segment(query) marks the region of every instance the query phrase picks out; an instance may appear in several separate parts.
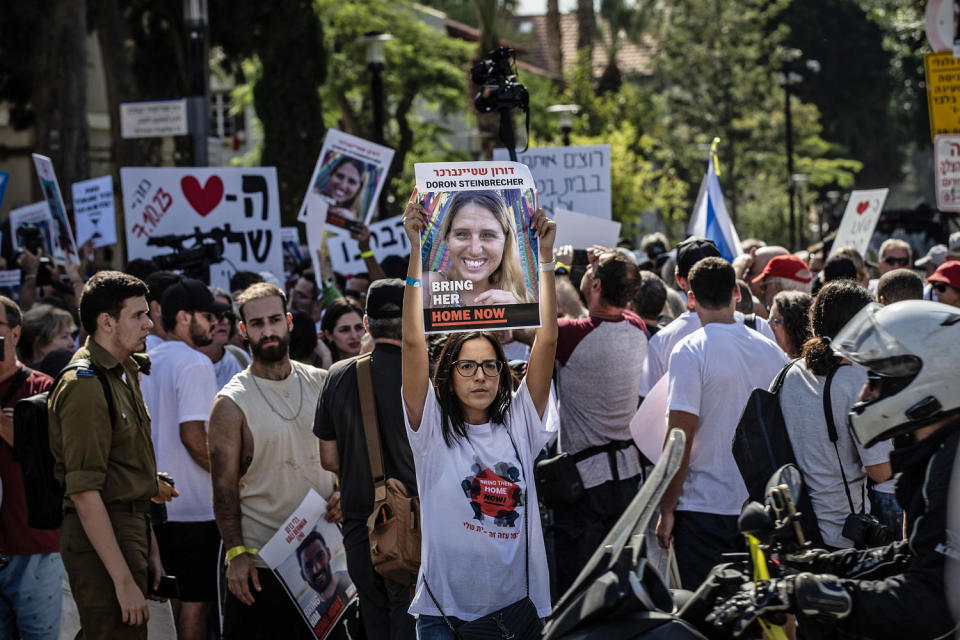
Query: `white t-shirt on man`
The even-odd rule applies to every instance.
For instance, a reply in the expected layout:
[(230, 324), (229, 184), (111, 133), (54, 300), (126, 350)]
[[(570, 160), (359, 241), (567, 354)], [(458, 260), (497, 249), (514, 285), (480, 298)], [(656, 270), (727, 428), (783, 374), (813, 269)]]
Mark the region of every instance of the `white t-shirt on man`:
[(738, 515), (747, 497), (747, 490), (732, 454), (732, 440), (743, 410), (752, 391), (757, 388), (767, 388), (788, 360), (777, 344), (739, 322), (728, 324), (713, 322), (697, 330), (679, 342), (670, 355), (668, 367), (668, 411), (684, 411), (699, 416), (690, 454), (689, 469), (676, 509), (680, 510), (722, 515)]
[[(442, 437), (440, 407), (430, 384), (419, 429), (413, 432), (405, 410), (404, 419), (415, 462), (422, 521), (422, 561), (415, 594), (409, 610), (411, 614), (441, 615), (423, 584), (425, 578), (445, 615), (471, 621), (523, 598), (526, 592), (524, 564), (525, 553), (524, 514), (527, 510), (529, 550), (529, 594), (542, 618), (550, 614), (549, 576), (533, 472), (533, 461), (551, 435), (536, 411), (525, 382), (514, 394), (503, 424), (466, 425), (470, 438), (455, 440), (449, 448)], [(511, 435), (520, 455), (522, 471), (518, 466)], [(526, 489), (526, 504), (534, 507), (528, 511), (522, 501)]]
[(143, 396), (151, 415), (151, 430), (157, 461), (157, 470), (172, 475), (180, 496), (167, 504), (168, 520), (178, 522), (201, 522), (214, 520), (212, 501), (212, 486), (210, 473), (197, 464), (190, 456), (180, 437), (180, 423), (202, 420), (206, 425), (218, 389), (214, 367), (209, 357), (178, 340), (168, 340), (147, 351), (151, 361), (151, 374), (142, 378), (141, 387)]
[[(686, 311), (657, 332), (649, 341), (643, 364), (639, 396), (646, 397), (654, 386), (667, 371), (668, 360), (674, 348), (682, 339), (701, 328), (700, 318), (695, 311)], [(775, 343), (776, 339), (767, 321), (759, 316), (755, 316), (755, 323), (756, 331)], [(744, 315), (736, 311), (734, 315), (737, 322), (743, 325), (744, 321)]]
[(780, 394), (782, 410), (787, 430), (798, 465), (803, 474), (824, 543), (832, 547), (850, 548), (854, 542), (841, 535), (843, 523), (851, 512), (844, 487), (837, 450), (842, 461), (855, 511), (860, 511), (864, 498), (866, 475), (863, 467), (888, 461), (893, 445), (888, 441), (881, 442), (868, 449), (863, 447), (853, 434), (847, 417), (867, 379), (866, 371), (852, 366), (842, 366), (835, 373), (831, 383), (831, 406), (837, 431), (837, 449), (829, 440), (823, 400), (825, 377), (818, 377), (808, 370), (803, 360), (790, 367), (784, 379)]

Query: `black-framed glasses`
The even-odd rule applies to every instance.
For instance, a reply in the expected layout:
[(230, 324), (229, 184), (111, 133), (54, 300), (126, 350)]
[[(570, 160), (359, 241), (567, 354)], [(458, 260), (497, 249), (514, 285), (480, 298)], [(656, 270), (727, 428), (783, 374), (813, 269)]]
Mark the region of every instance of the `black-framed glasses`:
[(938, 294), (942, 294), (946, 292), (949, 286), (948, 284), (940, 282), (934, 282), (936, 283), (931, 283), (933, 288)]
[(886, 264), (890, 266), (897, 266), (906, 267), (909, 263), (909, 258), (886, 257), (883, 261)]
[(499, 375), (503, 367), (503, 362), (495, 359), (489, 359), (481, 362), (470, 360), (458, 360), (453, 363), (456, 370), (461, 376), (470, 378), (476, 375), (478, 368), (483, 370), (483, 374), (487, 377), (495, 377)]

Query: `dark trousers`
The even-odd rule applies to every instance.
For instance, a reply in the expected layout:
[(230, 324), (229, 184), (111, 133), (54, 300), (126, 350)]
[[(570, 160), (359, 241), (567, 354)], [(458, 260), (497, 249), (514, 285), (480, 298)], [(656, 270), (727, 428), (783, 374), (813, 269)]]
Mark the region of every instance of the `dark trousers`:
[(412, 640), (416, 639), (415, 618), (407, 612), (411, 599), (411, 584), (402, 584), (383, 578), (373, 568), (370, 556), (369, 543), (364, 524), (363, 534), (351, 536), (350, 547), (346, 549), (347, 568), (351, 579), (357, 588), (360, 606), (360, 615), (367, 640)]
[(552, 594), (555, 602), (572, 585), (576, 577), (634, 497), (641, 483), (641, 475), (616, 482), (612, 480), (592, 488), (586, 489), (584, 497), (576, 504), (554, 510), (554, 557), (556, 569), (556, 593)]
[(297, 608), (272, 571), (265, 569), (258, 569), (258, 576), (262, 591), (257, 592), (253, 590), (254, 602), (250, 607), (241, 602), (228, 589), (224, 603), (223, 618), (223, 640), (313, 640), (314, 636)]
[(706, 578), (712, 567), (723, 562), (722, 553), (745, 552), (745, 546), (737, 525), (738, 517), (687, 511), (675, 511), (673, 532), (675, 553), (682, 587), (694, 592)]

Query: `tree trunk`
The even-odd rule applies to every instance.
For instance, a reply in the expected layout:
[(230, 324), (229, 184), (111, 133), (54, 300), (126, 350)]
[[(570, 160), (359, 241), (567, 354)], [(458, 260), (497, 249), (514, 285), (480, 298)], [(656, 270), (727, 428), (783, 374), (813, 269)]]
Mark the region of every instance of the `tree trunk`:
[(562, 45), (561, 18), (559, 7), (559, 0), (547, 0), (546, 26), (549, 66), (549, 70), (563, 76)]
[(36, 68), (39, 80), (34, 98), (35, 116), (35, 148), (37, 152), (51, 157), (65, 200), (70, 200), (70, 184), (89, 177), (89, 128), (87, 118), (86, 89), (87, 82), (86, 25), (86, 0), (52, 0), (46, 21), (41, 22), (41, 32), (37, 34), (40, 44)]
[(593, 2), (592, 0), (577, 0), (577, 22), (578, 26), (577, 35), (577, 50), (579, 51), (586, 48), (589, 52), (589, 58), (592, 70), (594, 38), (596, 26)]

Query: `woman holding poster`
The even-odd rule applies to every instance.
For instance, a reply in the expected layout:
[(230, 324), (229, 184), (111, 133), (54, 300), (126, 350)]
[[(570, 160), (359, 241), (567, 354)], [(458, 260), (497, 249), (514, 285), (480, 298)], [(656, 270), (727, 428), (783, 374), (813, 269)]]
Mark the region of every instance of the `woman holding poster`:
[[(512, 373), (497, 338), (491, 333), (474, 331), (451, 334), (443, 350), (431, 385), (424, 328), (421, 274), (421, 233), (427, 225), (428, 211), (416, 201), (409, 203), (402, 221), (412, 247), (403, 304), (402, 389), (408, 438), (414, 455), (421, 503), (422, 531), (422, 564), (410, 613), (418, 617), (417, 632), (419, 639), (455, 639), (454, 629), (508, 607), (535, 628), (550, 611), (549, 579), (533, 469), (534, 459), (550, 437), (544, 422), (557, 343), (556, 300), (552, 253), (557, 226), (538, 209), (530, 226), (539, 241), (541, 326), (537, 329), (525, 379), (514, 393)], [(498, 262), (481, 270), (476, 264), (462, 265), (489, 281)], [(526, 636), (520, 628), (509, 630), (520, 640)], [(495, 252), (485, 257), (493, 262)]]

